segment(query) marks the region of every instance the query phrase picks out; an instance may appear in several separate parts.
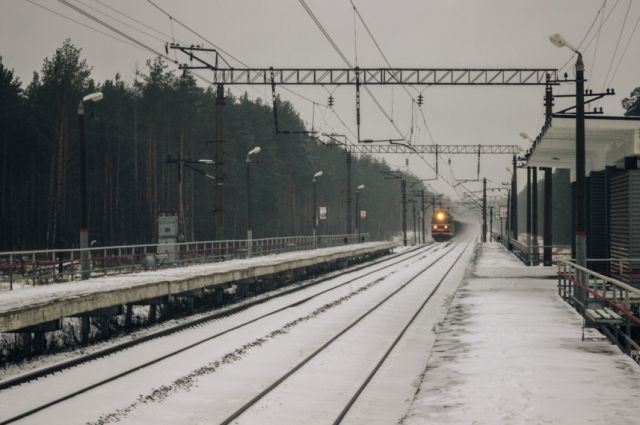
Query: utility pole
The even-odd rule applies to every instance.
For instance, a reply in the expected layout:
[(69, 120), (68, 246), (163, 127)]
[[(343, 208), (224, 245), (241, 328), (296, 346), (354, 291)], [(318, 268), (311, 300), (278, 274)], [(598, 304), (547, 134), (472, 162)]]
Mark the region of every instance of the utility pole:
[(416, 214), (416, 204), (415, 199), (412, 199), (412, 203), (413, 219), (413, 245), (417, 245), (417, 233), (416, 229), (417, 225)]
[(486, 202), (487, 200), (486, 189), (486, 185), (487, 183), (486, 178), (483, 178), (483, 191), (482, 214), (483, 218), (482, 231), (482, 235), (481, 240), (484, 244), (487, 240), (486, 238), (487, 228), (487, 216), (486, 218), (487, 208)]
[(426, 219), (425, 208), (425, 204), (424, 189), (422, 189), (421, 192), (421, 200), (422, 218), (421, 223), (422, 243), (424, 244), (426, 240), (425, 237), (426, 236), (425, 231), (425, 223)]
[(214, 240), (223, 240), (225, 236), (224, 231), (224, 147), (224, 125), (223, 112), (225, 103), (224, 88), (224, 84), (218, 84), (216, 92), (216, 137), (214, 142), (215, 148), (215, 173), (214, 196)]
[(526, 197), (527, 195), (526, 217), (527, 249), (528, 265), (531, 265), (531, 252), (532, 240), (531, 236), (532, 232), (532, 212), (531, 205), (532, 201), (531, 180), (531, 167), (527, 166), (526, 168), (527, 172), (527, 178)]
[[(575, 238), (576, 252), (576, 261), (578, 266), (586, 267), (587, 230), (585, 224), (585, 122), (584, 99), (584, 65), (581, 52), (577, 52), (578, 56), (575, 66), (576, 74), (576, 175), (576, 234)], [(579, 298), (583, 304), (582, 312), (587, 307), (584, 304), (586, 297), (586, 291), (579, 291)], [(586, 285), (585, 277), (584, 273), (578, 273), (579, 282)]]
[(406, 216), (407, 212), (406, 205), (406, 182), (403, 176), (401, 179), (402, 202), (402, 221), (403, 241), (403, 245), (407, 247), (407, 229)]
[(538, 238), (538, 201), (537, 178), (537, 167), (532, 167), (532, 233), (532, 241), (533, 261), (533, 265), (537, 266), (539, 263)]
[(552, 225), (553, 225), (552, 218), (552, 168), (544, 168), (544, 223), (543, 238), (544, 242), (543, 251), (543, 266), (552, 266), (552, 250), (553, 246)]
[(489, 220), (490, 224), (489, 231), (489, 241), (492, 242), (493, 240), (493, 214), (494, 206), (492, 205), (493, 206), (489, 206), (489, 216), (490, 216)]
[[(510, 210), (512, 239), (516, 241), (518, 240), (518, 224), (517, 185), (517, 159), (515, 153), (512, 159), (512, 173), (513, 173), (511, 189), (510, 194)], [(510, 245), (510, 249), (513, 249), (512, 245)]]
[(352, 157), (351, 153), (347, 152), (346, 155), (347, 176), (346, 187), (346, 199), (347, 203), (346, 214), (346, 234), (351, 236), (352, 230), (351, 224), (352, 198)]

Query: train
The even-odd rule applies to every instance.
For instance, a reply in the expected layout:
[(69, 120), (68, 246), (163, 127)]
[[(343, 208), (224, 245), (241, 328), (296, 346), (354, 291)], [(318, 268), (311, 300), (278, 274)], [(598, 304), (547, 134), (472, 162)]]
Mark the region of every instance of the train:
[(440, 208), (435, 210), (431, 221), (431, 232), (433, 240), (440, 242), (449, 240), (453, 237), (455, 230), (455, 225), (453, 216), (451, 212), (445, 209)]

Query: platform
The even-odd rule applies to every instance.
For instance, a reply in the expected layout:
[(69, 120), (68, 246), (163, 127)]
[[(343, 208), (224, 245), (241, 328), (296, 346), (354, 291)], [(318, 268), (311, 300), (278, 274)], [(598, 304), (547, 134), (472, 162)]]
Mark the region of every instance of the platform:
[(438, 335), (426, 369), (403, 424), (567, 424), (604, 423), (615, 425), (639, 423), (640, 409), (637, 398), (640, 381), (640, 366), (594, 329), (586, 329), (585, 340), (582, 339), (583, 321), (579, 314), (557, 295), (557, 280), (548, 278), (555, 275), (556, 269), (524, 266), (498, 243), (479, 245), (477, 259), (467, 278), (457, 291), (444, 322), (437, 331)]
[(96, 278), (89, 280), (33, 287), (3, 293), (0, 297), (0, 332), (7, 332), (101, 309), (128, 304), (220, 286), (243, 280), (303, 269), (323, 264), (389, 252), (398, 245), (393, 242), (370, 242), (354, 245), (348, 245), (237, 260), (116, 276)]

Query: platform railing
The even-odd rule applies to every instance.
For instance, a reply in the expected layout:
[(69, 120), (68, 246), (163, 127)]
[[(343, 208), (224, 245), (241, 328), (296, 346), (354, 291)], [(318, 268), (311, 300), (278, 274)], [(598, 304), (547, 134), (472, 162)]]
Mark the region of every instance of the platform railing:
[[(636, 357), (640, 354), (640, 347), (632, 336), (631, 328), (640, 326), (640, 289), (620, 280), (594, 271), (588, 268), (580, 266), (568, 260), (559, 260), (558, 265), (558, 294), (566, 301), (575, 306), (579, 313), (585, 317), (585, 322), (589, 322), (604, 331), (611, 340)], [(610, 261), (618, 261), (616, 258)]]
[(570, 259), (570, 251), (563, 246), (557, 246), (545, 245), (541, 243), (536, 245), (533, 244), (529, 245), (519, 240), (511, 239), (513, 238), (502, 237), (498, 234), (494, 234), (494, 239), (502, 244), (505, 248), (509, 249), (526, 265), (538, 265), (543, 264), (544, 254), (544, 248), (552, 248), (552, 263), (556, 264), (559, 260)]
[[(10, 290), (20, 287), (77, 280), (81, 278), (80, 259), (83, 251), (87, 252), (90, 259), (91, 277), (110, 275), (181, 266), (192, 264), (260, 256), (314, 248), (314, 236), (287, 236), (271, 238), (166, 243), (162, 244), (145, 244), (96, 247), (81, 249), (55, 249), (24, 251), (0, 252), (0, 290)], [(369, 233), (362, 233), (358, 241), (358, 234), (316, 235), (315, 247), (319, 248), (358, 243), (369, 239)]]

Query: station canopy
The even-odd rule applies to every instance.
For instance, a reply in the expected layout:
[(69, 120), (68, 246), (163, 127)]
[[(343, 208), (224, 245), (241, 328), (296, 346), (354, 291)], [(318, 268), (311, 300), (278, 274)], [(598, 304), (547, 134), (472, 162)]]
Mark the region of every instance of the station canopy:
[[(586, 156), (585, 163), (587, 176), (591, 171), (601, 171), (607, 166), (622, 165), (625, 157), (640, 156), (640, 117), (630, 117), (587, 115), (585, 119), (585, 144)], [(527, 158), (527, 166), (570, 169), (572, 178), (575, 179), (575, 154), (576, 124), (574, 115), (553, 115), (549, 123), (545, 126), (532, 147)]]

